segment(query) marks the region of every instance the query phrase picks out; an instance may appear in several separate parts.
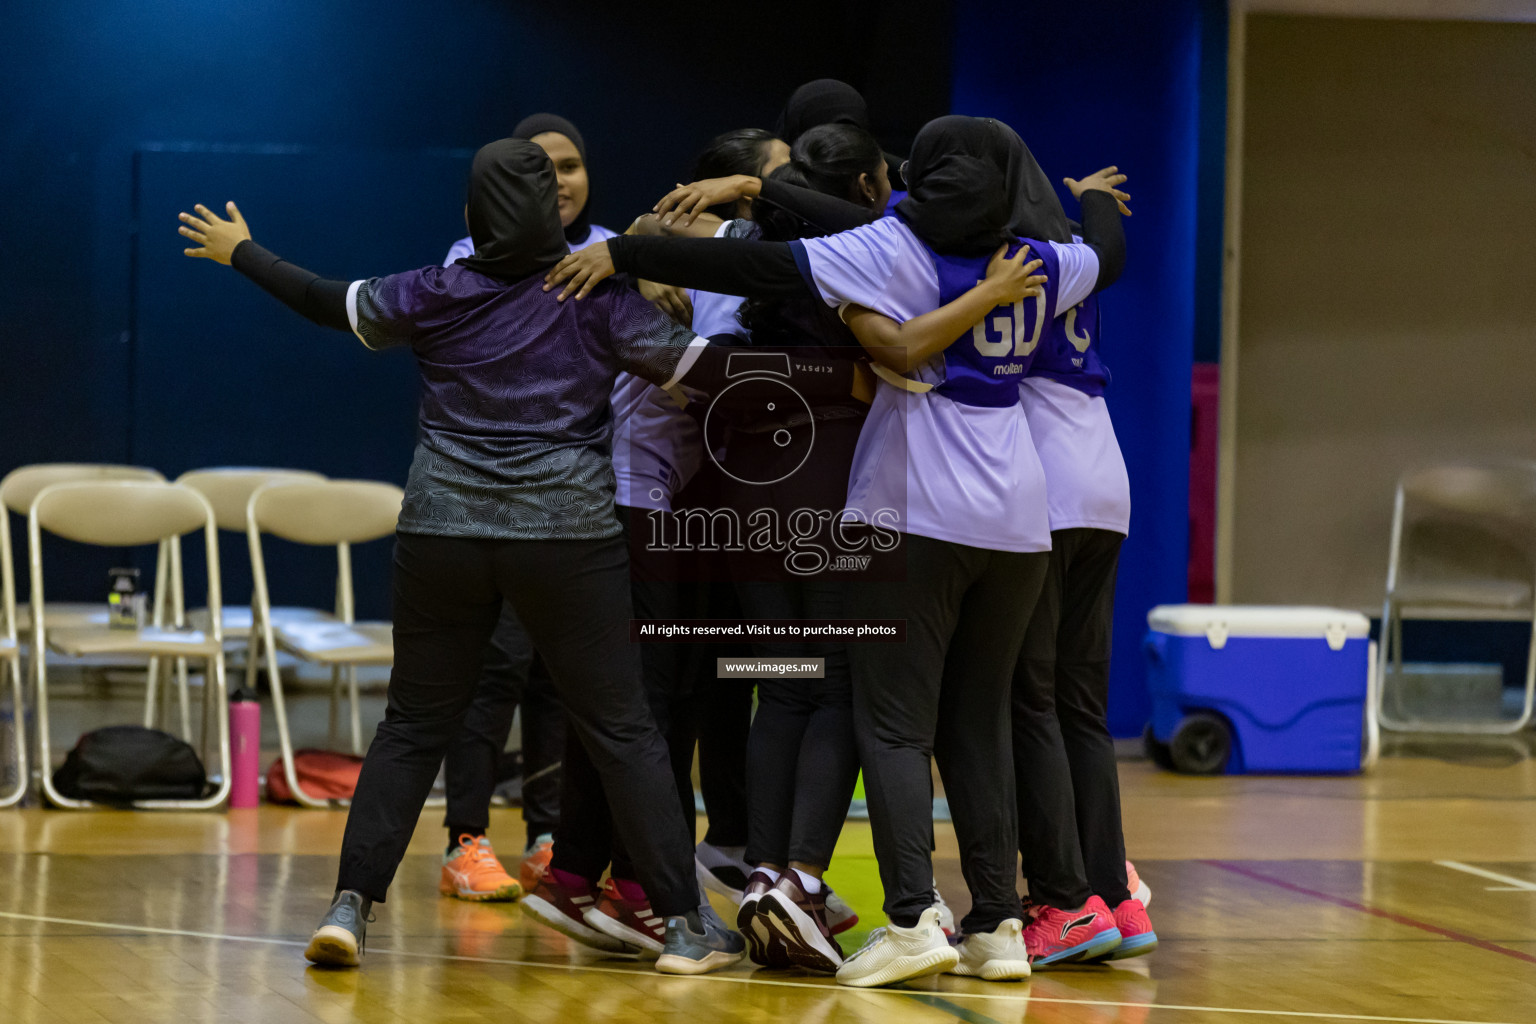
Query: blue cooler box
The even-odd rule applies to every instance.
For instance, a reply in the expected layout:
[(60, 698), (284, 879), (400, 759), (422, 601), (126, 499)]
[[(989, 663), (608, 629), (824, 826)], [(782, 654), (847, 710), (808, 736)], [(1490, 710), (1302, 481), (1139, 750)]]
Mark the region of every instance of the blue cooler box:
[(1167, 605), (1154, 608), (1148, 615), (1149, 632), (1144, 642), (1154, 714), (1145, 736), (1149, 754), (1161, 765), (1192, 773), (1345, 773), (1362, 768), (1362, 736), (1370, 672), (1369, 620), (1360, 613), (1328, 608), (1198, 605)]

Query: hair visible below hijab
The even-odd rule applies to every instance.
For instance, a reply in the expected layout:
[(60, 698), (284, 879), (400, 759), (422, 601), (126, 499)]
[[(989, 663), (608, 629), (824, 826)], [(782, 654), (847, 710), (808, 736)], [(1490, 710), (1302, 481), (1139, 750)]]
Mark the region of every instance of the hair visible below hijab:
[[(695, 163), (691, 181), (735, 175), (760, 176), (762, 168), (768, 156), (770, 144), (777, 138), (772, 132), (758, 128), (743, 128), (723, 133), (715, 137), (699, 155)], [(736, 200), (711, 206), (705, 211), (726, 220), (734, 219)]]
[(870, 132), (871, 126), (866, 100), (853, 86), (839, 80), (824, 78), (804, 83), (791, 94), (780, 117), (777, 134), (792, 146), (799, 137), (811, 128), (824, 124), (850, 124)]
[(472, 270), (508, 282), (519, 280), (555, 264), (570, 251), (562, 234), (558, 209), (556, 176), (552, 163), (542, 148), (526, 140), (504, 139), (482, 146), (473, 159), (467, 194), (467, 218), (475, 250), (472, 255), (456, 261)]
[[(540, 112), (525, 117), (514, 128), (511, 137), (515, 139), (531, 140), (536, 135), (552, 132), (563, 135), (570, 140), (576, 149), (584, 165), (589, 163), (583, 138), (573, 124), (561, 116), (545, 112)], [(590, 233), (591, 185), (589, 168), (589, 180), (587, 201), (571, 224), (563, 229), (564, 236), (567, 242), (573, 245), (583, 243)]]
[(885, 161), (885, 156), (878, 143), (868, 132), (855, 126), (835, 123), (816, 126), (801, 135), (792, 148), (790, 161), (802, 171), (808, 186), (822, 193), (852, 202), (863, 202), (857, 191), (857, 180), (862, 173), (874, 178)]

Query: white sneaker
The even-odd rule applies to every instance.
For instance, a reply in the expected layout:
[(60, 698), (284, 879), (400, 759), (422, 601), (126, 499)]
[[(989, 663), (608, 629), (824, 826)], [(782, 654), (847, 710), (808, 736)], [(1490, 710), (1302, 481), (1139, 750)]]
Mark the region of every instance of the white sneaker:
[(1022, 920), (1015, 918), (1004, 920), (993, 932), (967, 935), (957, 946), (958, 962), (947, 972), (956, 975), (979, 977), (989, 981), (1021, 980), (1031, 976), (1029, 955), (1022, 937)]
[(947, 904), (939, 890), (935, 879), (932, 893), (933, 899), (933, 907), (939, 912), (939, 926), (946, 937), (954, 937), (957, 933), (953, 912)]
[(744, 890), (754, 869), (738, 856), (741, 848), (724, 849), (700, 842), (696, 848), (695, 867), (698, 881), (704, 892), (712, 892), (739, 906), (744, 896)]
[(939, 908), (931, 907), (924, 911), (916, 925), (909, 928), (891, 925), (875, 929), (862, 947), (847, 958), (837, 972), (837, 983), (859, 987), (881, 986), (946, 972), (959, 962), (959, 954), (948, 943), (939, 925)]

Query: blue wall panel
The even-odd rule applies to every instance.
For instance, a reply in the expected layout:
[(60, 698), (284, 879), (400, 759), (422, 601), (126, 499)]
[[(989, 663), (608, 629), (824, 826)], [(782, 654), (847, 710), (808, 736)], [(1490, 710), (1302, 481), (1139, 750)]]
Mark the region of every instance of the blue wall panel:
[[(312, 466), (332, 474), (404, 480), (414, 421), (408, 356), (362, 353), (345, 336), (307, 327), (226, 270), (182, 258), (173, 214), (188, 203), (239, 199), (265, 245), (320, 272), (339, 276), (390, 272), (438, 260), (463, 230), (460, 209), (468, 154), (536, 109), (560, 110), (584, 129), (589, 147), (595, 219), (619, 228), (689, 172), (697, 148), (719, 131), (746, 125), (771, 126), (786, 94), (804, 79), (834, 74), (866, 89), (878, 127), (895, 146), (948, 103), (948, 4), (896, 0), (875, 10), (856, 0), (785, 0), (770, 17), (743, 19), (706, 0), (656, 5), (549, 5), (499, 0), (331, 0), (247, 0), (57, 0), (7, 6), (0, 21), (0, 275), (8, 284), (0, 316), (0, 474), (32, 461), (145, 459), (171, 475), (196, 464), (254, 462)], [(106, 569), (127, 555), (50, 544), (51, 595), (86, 599), (101, 595)], [(386, 613), (387, 544), (358, 556), (361, 613)], [(316, 568), (293, 599), (329, 600), (330, 571)], [(239, 546), (228, 549), (230, 597), (244, 600)]]
[[(1068, 4), (999, 4), (970, 0), (956, 5), (953, 111), (1000, 118), (1017, 128), (1051, 178), (1080, 177), (1111, 163), (1128, 173), (1134, 216), (1126, 222), (1130, 256), (1123, 278), (1103, 296), (1103, 347), (1115, 381), (1107, 399), (1130, 473), (1133, 505), (1132, 529), (1120, 562), (1110, 707), (1111, 726), (1118, 736), (1138, 734), (1150, 713), (1141, 649), (1147, 609), (1158, 603), (1182, 601), (1187, 594), (1188, 490), (1191, 352), (1193, 335), (1201, 11), (1198, 0), (1133, 5), (1097, 0)], [(1076, 206), (1061, 187), (1069, 212)]]

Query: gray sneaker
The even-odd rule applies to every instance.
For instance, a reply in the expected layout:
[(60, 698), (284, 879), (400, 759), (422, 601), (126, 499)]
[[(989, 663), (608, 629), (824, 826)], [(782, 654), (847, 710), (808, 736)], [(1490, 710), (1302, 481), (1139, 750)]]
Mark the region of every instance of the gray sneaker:
[(677, 915), (666, 918), (664, 948), (656, 963), (656, 969), (662, 973), (692, 975), (703, 974), (724, 968), (744, 959), (746, 944), (741, 935), (729, 929), (709, 906), (700, 907), (696, 916), (701, 930), (696, 930), (689, 919), (696, 915)]
[(371, 913), (372, 902), (353, 890), (345, 890), (336, 894), (330, 908), (312, 937), (305, 951), (306, 959), (318, 965), (345, 967), (358, 967), (364, 946), (367, 924), (374, 919)]

